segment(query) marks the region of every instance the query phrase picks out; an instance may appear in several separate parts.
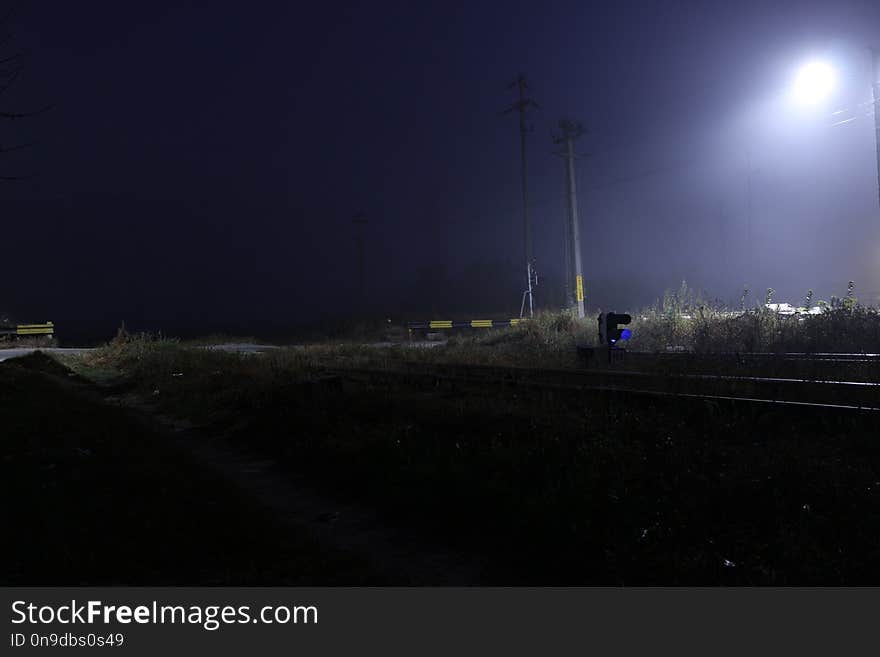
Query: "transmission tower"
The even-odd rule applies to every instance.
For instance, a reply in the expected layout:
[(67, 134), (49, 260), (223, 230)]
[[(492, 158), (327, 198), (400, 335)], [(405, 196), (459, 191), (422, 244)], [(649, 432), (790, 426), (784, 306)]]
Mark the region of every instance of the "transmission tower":
[(520, 316), (524, 315), (524, 309), (526, 298), (528, 298), (530, 316), (534, 315), (533, 285), (536, 281), (534, 274), (534, 265), (528, 196), (526, 146), (526, 135), (530, 131), (526, 123), (526, 112), (530, 107), (538, 108), (538, 104), (533, 100), (527, 97), (528, 85), (524, 76), (521, 72), (517, 78), (509, 85), (508, 89), (518, 88), (519, 99), (509, 108), (503, 112), (504, 116), (516, 110), (519, 114), (521, 145), (521, 165), (524, 239), (524, 253), (526, 264), (526, 278), (527, 288), (523, 294)]

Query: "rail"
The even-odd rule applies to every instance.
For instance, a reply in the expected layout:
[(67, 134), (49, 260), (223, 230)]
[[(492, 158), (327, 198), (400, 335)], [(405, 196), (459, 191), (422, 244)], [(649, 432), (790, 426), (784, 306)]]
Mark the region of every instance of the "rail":
[(880, 411), (880, 384), (871, 382), (842, 381), (698, 374), (665, 374), (631, 371), (544, 369), (475, 365), (404, 363), (391, 368), (332, 368), (333, 373), (341, 377), (375, 380), (383, 377), (406, 381), (419, 380), (438, 380), (456, 383), (504, 386), (517, 386), (576, 391), (599, 391), (658, 396), (853, 410)]

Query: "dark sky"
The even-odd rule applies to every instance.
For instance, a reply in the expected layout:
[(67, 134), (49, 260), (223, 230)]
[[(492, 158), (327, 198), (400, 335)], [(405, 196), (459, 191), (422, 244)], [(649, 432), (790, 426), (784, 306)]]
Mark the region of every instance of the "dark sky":
[[(352, 217), (361, 208), (369, 219), (366, 239), (368, 312), (395, 316), (462, 309), (508, 312), (519, 304), (518, 266), (522, 251), (517, 118), (499, 115), (515, 98), (505, 86), (522, 70), (540, 107), (530, 117), (530, 184), (538, 271), (550, 279), (536, 299), (547, 304), (562, 261), (563, 169), (550, 137), (561, 116), (577, 118), (591, 131), (579, 140), (579, 190), (588, 305), (634, 309), (685, 279), (724, 300), (738, 299), (743, 284), (797, 303), (809, 287), (821, 298), (844, 293), (851, 278), (864, 301), (880, 297), (880, 230), (872, 118), (865, 116), (839, 127), (831, 113), (870, 100), (870, 45), (880, 45), (880, 2), (548, 2), (197, 3), (26, 2), (12, 26), (16, 38), (3, 51), (28, 53), (22, 80), (0, 98), (2, 110), (54, 107), (35, 119), (0, 123), (0, 145), (33, 141), (27, 150), (0, 156), (0, 175), (39, 171), (34, 180), (0, 183), (0, 256), (4, 271), (0, 308), (32, 321), (46, 319), (114, 328), (120, 320), (143, 328), (258, 326), (360, 312)], [(840, 76), (829, 103), (808, 111), (791, 105), (785, 92), (800, 61), (827, 56)]]

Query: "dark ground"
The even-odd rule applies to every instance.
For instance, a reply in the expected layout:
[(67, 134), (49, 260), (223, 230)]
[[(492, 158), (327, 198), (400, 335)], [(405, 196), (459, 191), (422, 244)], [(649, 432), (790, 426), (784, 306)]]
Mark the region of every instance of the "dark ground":
[[(195, 417), (204, 436), (221, 435), (231, 445), (273, 462), (276, 475), (295, 475), (327, 498), (369, 506), (382, 526), (403, 528), (431, 549), (471, 554), (484, 565), (476, 584), (880, 584), (880, 421), (875, 414), (636, 397), (609, 393), (536, 392), (507, 387), (376, 380), (356, 382), (316, 375), (306, 380), (281, 373), (271, 389), (255, 389), (243, 377), (191, 372), (163, 383), (157, 409), (166, 414)], [(388, 581), (365, 564), (362, 554), (319, 546), (308, 534), (280, 525), (258, 500), (187, 453), (133, 409), (108, 405), (105, 391), (81, 382), (50, 360), (37, 356), (0, 365), (0, 415), (3, 427), (3, 486), (11, 517), (4, 522), (8, 584), (355, 583)], [(114, 384), (113, 394), (146, 393), (156, 382), (131, 381)]]
[(49, 358), (38, 354), (0, 364), (0, 432), (2, 436), (3, 556), (2, 584), (9, 585), (137, 585), (234, 584), (293, 585), (371, 582), (372, 573), (356, 558), (323, 550), (302, 533), (281, 524), (233, 486), (194, 461), (191, 456), (175, 446), (159, 426), (127, 410), (105, 403), (98, 390)]

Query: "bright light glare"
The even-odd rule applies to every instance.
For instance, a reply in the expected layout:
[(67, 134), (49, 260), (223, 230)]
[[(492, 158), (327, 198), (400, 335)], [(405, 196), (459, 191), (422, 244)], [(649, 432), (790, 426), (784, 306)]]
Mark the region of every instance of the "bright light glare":
[(817, 104), (829, 96), (835, 86), (835, 78), (834, 71), (828, 63), (820, 61), (812, 61), (803, 66), (794, 81), (794, 94), (798, 101), (805, 104)]

